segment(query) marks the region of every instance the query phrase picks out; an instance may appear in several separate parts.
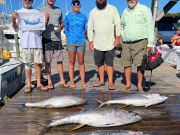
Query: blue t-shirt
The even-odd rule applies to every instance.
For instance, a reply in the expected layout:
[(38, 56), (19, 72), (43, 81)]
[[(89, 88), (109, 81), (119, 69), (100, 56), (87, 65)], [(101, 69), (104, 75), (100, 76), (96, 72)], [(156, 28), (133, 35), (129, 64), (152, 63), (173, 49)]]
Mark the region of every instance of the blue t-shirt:
[(87, 30), (87, 16), (86, 18), (85, 14), (80, 13), (76, 14), (72, 13), (69, 13), (69, 14), (65, 16), (64, 25), (66, 26), (64, 27), (67, 40), (67, 43), (70, 44), (81, 44), (85, 43), (85, 34)]

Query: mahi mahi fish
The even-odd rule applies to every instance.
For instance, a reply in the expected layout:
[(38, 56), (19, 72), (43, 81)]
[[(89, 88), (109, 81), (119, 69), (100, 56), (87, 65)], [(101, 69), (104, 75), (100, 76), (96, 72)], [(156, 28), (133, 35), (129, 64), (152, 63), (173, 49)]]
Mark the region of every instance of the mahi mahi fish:
[(53, 97), (39, 102), (33, 103), (25, 103), (25, 106), (28, 107), (43, 108), (58, 108), (69, 107), (79, 105), (84, 104), (86, 103), (86, 99), (81, 98), (74, 96), (60, 96), (56, 97)]
[(150, 107), (148, 106), (155, 105), (161, 103), (163, 103), (167, 98), (166, 96), (162, 96), (159, 94), (154, 94), (147, 93), (143, 94), (135, 94), (119, 98), (111, 100), (109, 100), (103, 103), (104, 102), (99, 101), (97, 102), (101, 102), (100, 103), (99, 107), (101, 107), (105, 105), (105, 104), (109, 105), (107, 104), (122, 104), (126, 105), (139, 106)]
[(51, 123), (43, 127), (43, 128), (40, 133), (40, 135), (42, 135), (47, 132), (47, 131), (53, 127), (60, 125), (71, 123), (78, 123), (82, 126), (77, 126), (77, 128), (75, 128), (72, 130), (77, 129), (83, 126), (86, 125), (94, 127), (109, 127), (125, 125), (127, 124), (134, 123), (141, 120), (141, 117), (136, 114), (132, 112), (127, 111), (122, 109), (95, 109), (97, 110), (92, 110), (88, 111), (80, 112), (69, 115), (57, 120), (52, 121)]

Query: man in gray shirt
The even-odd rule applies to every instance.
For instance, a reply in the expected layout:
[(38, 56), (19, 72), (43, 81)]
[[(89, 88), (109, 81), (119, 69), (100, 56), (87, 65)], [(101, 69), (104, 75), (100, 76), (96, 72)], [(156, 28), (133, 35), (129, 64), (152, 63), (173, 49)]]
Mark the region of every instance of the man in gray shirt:
[(51, 64), (53, 57), (56, 59), (57, 63), (58, 70), (60, 78), (60, 86), (64, 87), (68, 87), (68, 86), (65, 82), (63, 72), (63, 62), (62, 64), (63, 58), (63, 53), (62, 49), (63, 49), (61, 42), (61, 30), (63, 29), (64, 25), (63, 18), (61, 10), (57, 7), (54, 6), (54, 4), (56, 0), (47, 0), (47, 4), (39, 9), (40, 11), (45, 12), (49, 15), (48, 19), (47, 20), (46, 30), (42, 33), (42, 40), (44, 52), (46, 66), (46, 70), (48, 79), (48, 87), (49, 89), (53, 89), (54, 87), (51, 78)]
[(96, 6), (95, 8), (91, 10), (89, 17), (88, 26), (88, 30), (89, 46), (90, 50), (94, 50), (94, 58), (95, 64), (98, 68), (99, 76), (100, 79), (98, 83), (93, 86), (95, 87), (99, 87), (103, 85), (104, 85), (104, 71), (105, 67), (104, 64), (106, 64), (108, 77), (108, 89), (110, 90), (114, 90), (113, 77), (114, 68), (113, 64), (114, 54), (114, 47), (118, 45), (120, 42), (120, 17), (117, 10), (114, 6), (107, 4), (107, 0), (96, 0)]

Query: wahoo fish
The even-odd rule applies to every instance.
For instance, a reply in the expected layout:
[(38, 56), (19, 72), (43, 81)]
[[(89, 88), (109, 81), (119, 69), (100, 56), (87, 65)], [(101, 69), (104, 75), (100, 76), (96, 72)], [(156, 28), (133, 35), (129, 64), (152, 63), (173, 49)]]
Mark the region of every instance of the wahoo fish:
[(74, 106), (84, 104), (86, 103), (86, 100), (85, 99), (74, 96), (60, 96), (58, 97), (53, 97), (39, 102), (33, 103), (25, 103), (26, 108), (27, 107), (42, 108), (61, 108)]
[(135, 94), (127, 96), (124, 97), (111, 100), (109, 100), (103, 103), (104, 102), (98, 101), (100, 103), (99, 107), (101, 107), (107, 104), (107, 105), (110, 104), (122, 104), (127, 105), (138, 106), (142, 106), (147, 107), (161, 103), (163, 103), (167, 98), (166, 96), (162, 96), (159, 94), (154, 94), (147, 93), (143, 94)]
[(129, 112), (125, 110), (121, 109), (96, 109), (98, 110), (94, 110), (81, 112), (76, 113), (63, 117), (60, 119), (52, 121), (51, 123), (43, 127), (43, 128), (40, 133), (40, 135), (42, 135), (47, 132), (47, 131), (53, 127), (60, 125), (71, 123), (79, 123), (80, 125), (68, 131), (72, 131), (82, 127), (86, 125), (94, 127), (108, 127), (119, 126), (128, 124), (136, 122), (141, 120), (141, 117), (132, 112)]

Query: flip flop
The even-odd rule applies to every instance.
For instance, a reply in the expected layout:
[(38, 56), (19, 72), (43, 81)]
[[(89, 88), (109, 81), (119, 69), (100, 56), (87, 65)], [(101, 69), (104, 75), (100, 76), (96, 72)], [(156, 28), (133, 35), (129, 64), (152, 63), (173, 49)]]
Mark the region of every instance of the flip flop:
[(115, 90), (115, 87), (113, 86), (108, 86), (108, 90)]
[(68, 88), (69, 86), (69, 85), (65, 83), (61, 83), (63, 84), (60, 84), (60, 87), (64, 88)]
[(48, 89), (48, 87), (44, 86), (39, 86), (35, 88), (38, 90), (45, 91), (49, 90)]
[(26, 90), (25, 88), (24, 93), (31, 93), (33, 89), (30, 87), (26, 87)]
[(51, 85), (46, 87), (48, 87), (48, 89), (55, 89), (54, 85)]
[(131, 86), (126, 86), (125, 90), (126, 89), (128, 91), (132, 90), (131, 89)]
[(94, 85), (92, 86), (94, 87), (98, 87), (105, 86), (105, 83), (98, 83)]

